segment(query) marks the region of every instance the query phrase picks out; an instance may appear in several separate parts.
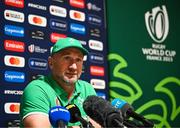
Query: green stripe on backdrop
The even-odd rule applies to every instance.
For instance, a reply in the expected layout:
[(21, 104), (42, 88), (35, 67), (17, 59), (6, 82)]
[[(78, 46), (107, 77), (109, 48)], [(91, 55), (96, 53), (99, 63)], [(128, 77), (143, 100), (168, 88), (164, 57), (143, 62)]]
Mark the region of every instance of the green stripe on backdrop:
[(133, 106), (136, 112), (153, 121), (157, 127), (180, 127), (180, 81), (180, 58), (179, 54), (180, 50), (180, 16), (178, 12), (180, 12), (180, 2), (177, 0), (172, 1), (168, 0), (145, 1), (141, 0), (136, 0), (132, 1), (128, 0), (107, 0), (107, 13), (108, 35), (108, 42), (109, 52), (108, 56), (109, 68), (109, 77), (110, 99), (118, 98), (123, 99)]

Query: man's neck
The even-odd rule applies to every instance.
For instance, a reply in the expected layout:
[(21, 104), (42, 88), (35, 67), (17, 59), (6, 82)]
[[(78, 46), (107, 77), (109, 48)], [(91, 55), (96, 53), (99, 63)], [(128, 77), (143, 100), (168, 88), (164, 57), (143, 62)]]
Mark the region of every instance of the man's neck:
[(67, 82), (63, 81), (57, 81), (58, 85), (63, 89), (64, 89), (64, 90), (68, 95), (68, 97), (71, 97), (75, 89), (75, 84), (71, 84)]
[(72, 97), (71, 96), (73, 93), (75, 89), (75, 85), (74, 84), (72, 85), (67, 85), (67, 83), (66, 83), (62, 85), (61, 83), (61, 86), (64, 90), (66, 93), (67, 91), (68, 97)]

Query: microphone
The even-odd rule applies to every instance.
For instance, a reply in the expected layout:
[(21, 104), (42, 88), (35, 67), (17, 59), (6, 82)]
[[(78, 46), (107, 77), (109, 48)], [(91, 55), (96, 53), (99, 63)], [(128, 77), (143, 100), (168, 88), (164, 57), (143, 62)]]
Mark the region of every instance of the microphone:
[(83, 127), (90, 128), (94, 128), (91, 123), (86, 121), (86, 120), (81, 117), (81, 114), (79, 108), (74, 104), (68, 104), (66, 107), (70, 113), (70, 115), (71, 117), (69, 122), (74, 123), (78, 121), (80, 121)]
[(130, 117), (132, 117), (137, 120), (141, 121), (144, 125), (144, 127), (153, 127), (154, 125), (152, 122), (140, 115), (135, 112), (134, 113), (133, 107), (129, 105), (126, 101), (116, 98), (117, 99), (115, 99), (111, 102), (114, 107), (120, 109), (122, 112), (122, 114), (125, 120), (128, 121), (126, 120)]
[(119, 109), (115, 108), (111, 105), (111, 103), (100, 97), (96, 96), (88, 96), (84, 102), (83, 103), (83, 107), (88, 116), (89, 116), (103, 127), (123, 127), (123, 120), (121, 112)]
[(68, 110), (64, 107), (60, 106), (54, 106), (56, 107), (52, 107), (49, 111), (49, 118), (50, 122), (53, 127), (63, 128), (67, 128), (67, 126), (66, 126), (70, 119), (70, 114)]

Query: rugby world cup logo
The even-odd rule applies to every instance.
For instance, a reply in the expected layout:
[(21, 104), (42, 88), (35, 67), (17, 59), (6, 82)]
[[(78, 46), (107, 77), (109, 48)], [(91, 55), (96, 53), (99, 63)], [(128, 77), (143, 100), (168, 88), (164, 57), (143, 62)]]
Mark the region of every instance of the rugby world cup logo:
[(148, 31), (149, 34), (154, 41), (158, 43), (162, 43), (166, 38), (168, 34), (169, 28), (169, 24), (167, 11), (165, 6), (163, 4), (162, 8), (158, 7), (153, 8), (151, 12), (149, 11), (145, 13), (145, 19), (146, 27)]

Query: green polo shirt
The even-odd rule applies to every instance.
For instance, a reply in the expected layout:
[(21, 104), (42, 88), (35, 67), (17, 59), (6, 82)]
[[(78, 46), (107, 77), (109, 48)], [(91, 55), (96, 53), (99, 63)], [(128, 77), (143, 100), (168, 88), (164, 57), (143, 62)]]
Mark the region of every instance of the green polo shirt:
[[(87, 96), (92, 95), (96, 95), (96, 93), (92, 85), (85, 81), (79, 80), (76, 82), (75, 86), (75, 90), (73, 94), (69, 100), (67, 97), (67, 93), (58, 85), (56, 81), (53, 80), (51, 75), (47, 76), (43, 76), (38, 79), (34, 80), (28, 84), (28, 85), (24, 90), (23, 95), (21, 99), (20, 112), (20, 116), (21, 120), (22, 120), (29, 115), (37, 113), (41, 113), (47, 115), (48, 117), (48, 113), (50, 109), (51, 108), (58, 105), (62, 106), (66, 106), (68, 103), (71, 104), (76, 104), (80, 110), (82, 117), (86, 117), (87, 116), (83, 109), (83, 102), (86, 98)], [(80, 122), (75, 122), (77, 123), (68, 123), (68, 126), (71, 126), (80, 125)]]

